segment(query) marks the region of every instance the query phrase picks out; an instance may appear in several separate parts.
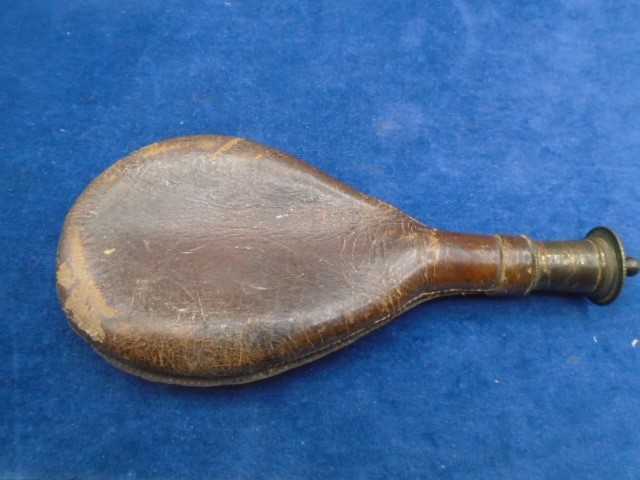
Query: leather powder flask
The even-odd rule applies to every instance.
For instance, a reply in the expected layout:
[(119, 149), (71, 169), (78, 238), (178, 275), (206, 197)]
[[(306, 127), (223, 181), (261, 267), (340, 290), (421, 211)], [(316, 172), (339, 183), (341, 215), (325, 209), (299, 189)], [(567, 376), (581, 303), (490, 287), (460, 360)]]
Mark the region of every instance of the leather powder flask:
[(201, 386), (241, 383), (268, 377), (311, 361), (351, 343), (419, 303), (442, 296), (474, 294), (501, 295), (525, 295), (537, 290), (584, 294), (599, 305), (612, 302), (621, 291), (626, 277), (638, 273), (638, 260), (625, 256), (622, 244), (613, 231), (599, 226), (578, 242), (536, 242), (524, 236), (497, 235), (483, 236), (444, 232), (423, 225), (393, 207), (346, 186), (292, 156), (246, 140), (219, 136), (201, 136), (164, 141), (144, 148), (114, 164), (86, 189), (67, 217), (58, 252), (58, 287), (60, 300), (74, 330), (109, 361), (128, 372), (154, 381)]

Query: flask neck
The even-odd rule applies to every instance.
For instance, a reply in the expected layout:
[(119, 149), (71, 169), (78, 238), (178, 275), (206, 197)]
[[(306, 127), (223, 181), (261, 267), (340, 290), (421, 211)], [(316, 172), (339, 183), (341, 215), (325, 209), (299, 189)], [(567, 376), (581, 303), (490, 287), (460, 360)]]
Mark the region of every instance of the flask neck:
[(480, 236), (452, 233), (443, 233), (436, 248), (431, 287), (437, 286), (438, 291), (445, 293), (484, 293), (492, 295), (526, 295), (533, 291), (538, 291), (581, 294), (586, 295), (595, 303), (605, 305), (614, 301), (621, 292), (626, 276), (638, 274), (638, 260), (625, 256), (623, 244), (614, 232), (604, 227), (599, 227), (590, 231), (585, 239), (577, 241), (560, 241), (546, 242), (534, 241), (525, 236), (496, 235), (492, 236)]

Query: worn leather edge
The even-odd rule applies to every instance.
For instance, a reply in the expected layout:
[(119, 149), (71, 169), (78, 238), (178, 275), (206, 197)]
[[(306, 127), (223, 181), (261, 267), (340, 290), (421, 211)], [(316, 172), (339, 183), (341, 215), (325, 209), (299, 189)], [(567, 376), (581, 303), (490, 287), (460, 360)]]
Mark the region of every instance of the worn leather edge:
[(269, 378), (314, 361), (355, 342), (359, 339), (373, 331), (387, 324), (405, 312), (422, 303), (432, 300), (452, 295), (461, 295), (483, 293), (490, 293), (490, 289), (450, 289), (424, 293), (409, 302), (396, 312), (384, 317), (369, 325), (353, 332), (348, 336), (328, 345), (324, 348), (293, 360), (272, 366), (264, 370), (245, 375), (222, 377), (191, 377), (171, 375), (143, 369), (138, 366), (114, 357), (108, 353), (99, 349), (93, 344), (94, 351), (114, 366), (128, 373), (153, 382), (194, 387), (208, 387), (230, 385), (239, 385)]

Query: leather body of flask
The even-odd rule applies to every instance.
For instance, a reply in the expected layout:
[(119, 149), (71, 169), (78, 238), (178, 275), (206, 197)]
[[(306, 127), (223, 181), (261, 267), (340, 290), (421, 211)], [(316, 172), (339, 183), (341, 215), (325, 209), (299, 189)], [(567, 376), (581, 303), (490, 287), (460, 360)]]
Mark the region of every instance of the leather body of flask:
[(626, 256), (620, 239), (609, 228), (596, 228), (582, 240), (566, 242), (537, 242), (525, 236), (500, 235), (486, 236), (447, 232), (427, 227), (391, 206), (344, 185), (294, 157), (249, 141), (221, 136), (200, 136), (167, 140), (142, 149), (114, 164), (88, 187), (67, 216), (58, 252), (58, 293), (72, 327), (106, 359), (126, 371), (154, 381), (200, 386), (242, 383), (268, 377), (306, 363), (349, 344), (421, 302), (448, 295), (525, 295), (537, 290), (584, 294), (600, 305), (610, 303), (619, 295), (626, 277), (638, 272), (638, 260)]

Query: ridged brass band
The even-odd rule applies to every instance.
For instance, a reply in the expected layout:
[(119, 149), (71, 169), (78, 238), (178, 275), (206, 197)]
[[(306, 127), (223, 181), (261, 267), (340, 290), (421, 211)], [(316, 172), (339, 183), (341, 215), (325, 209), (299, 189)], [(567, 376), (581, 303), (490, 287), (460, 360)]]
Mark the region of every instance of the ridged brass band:
[(495, 235), (500, 261), (495, 287), (493, 293), (496, 295), (526, 295), (532, 290), (535, 280), (536, 264), (529, 239), (523, 236)]
[(529, 286), (523, 295), (528, 295), (534, 290), (538, 276), (539, 268), (539, 252), (535, 242), (525, 235), (520, 236), (526, 241), (531, 253), (532, 259), (532, 271), (531, 280)]
[(626, 257), (622, 242), (615, 232), (610, 229), (603, 227), (596, 227), (587, 234), (585, 241), (590, 242), (599, 250), (600, 270), (601, 274), (598, 283), (589, 296), (590, 300), (599, 305), (608, 305), (617, 299), (623, 289), (627, 274)]

